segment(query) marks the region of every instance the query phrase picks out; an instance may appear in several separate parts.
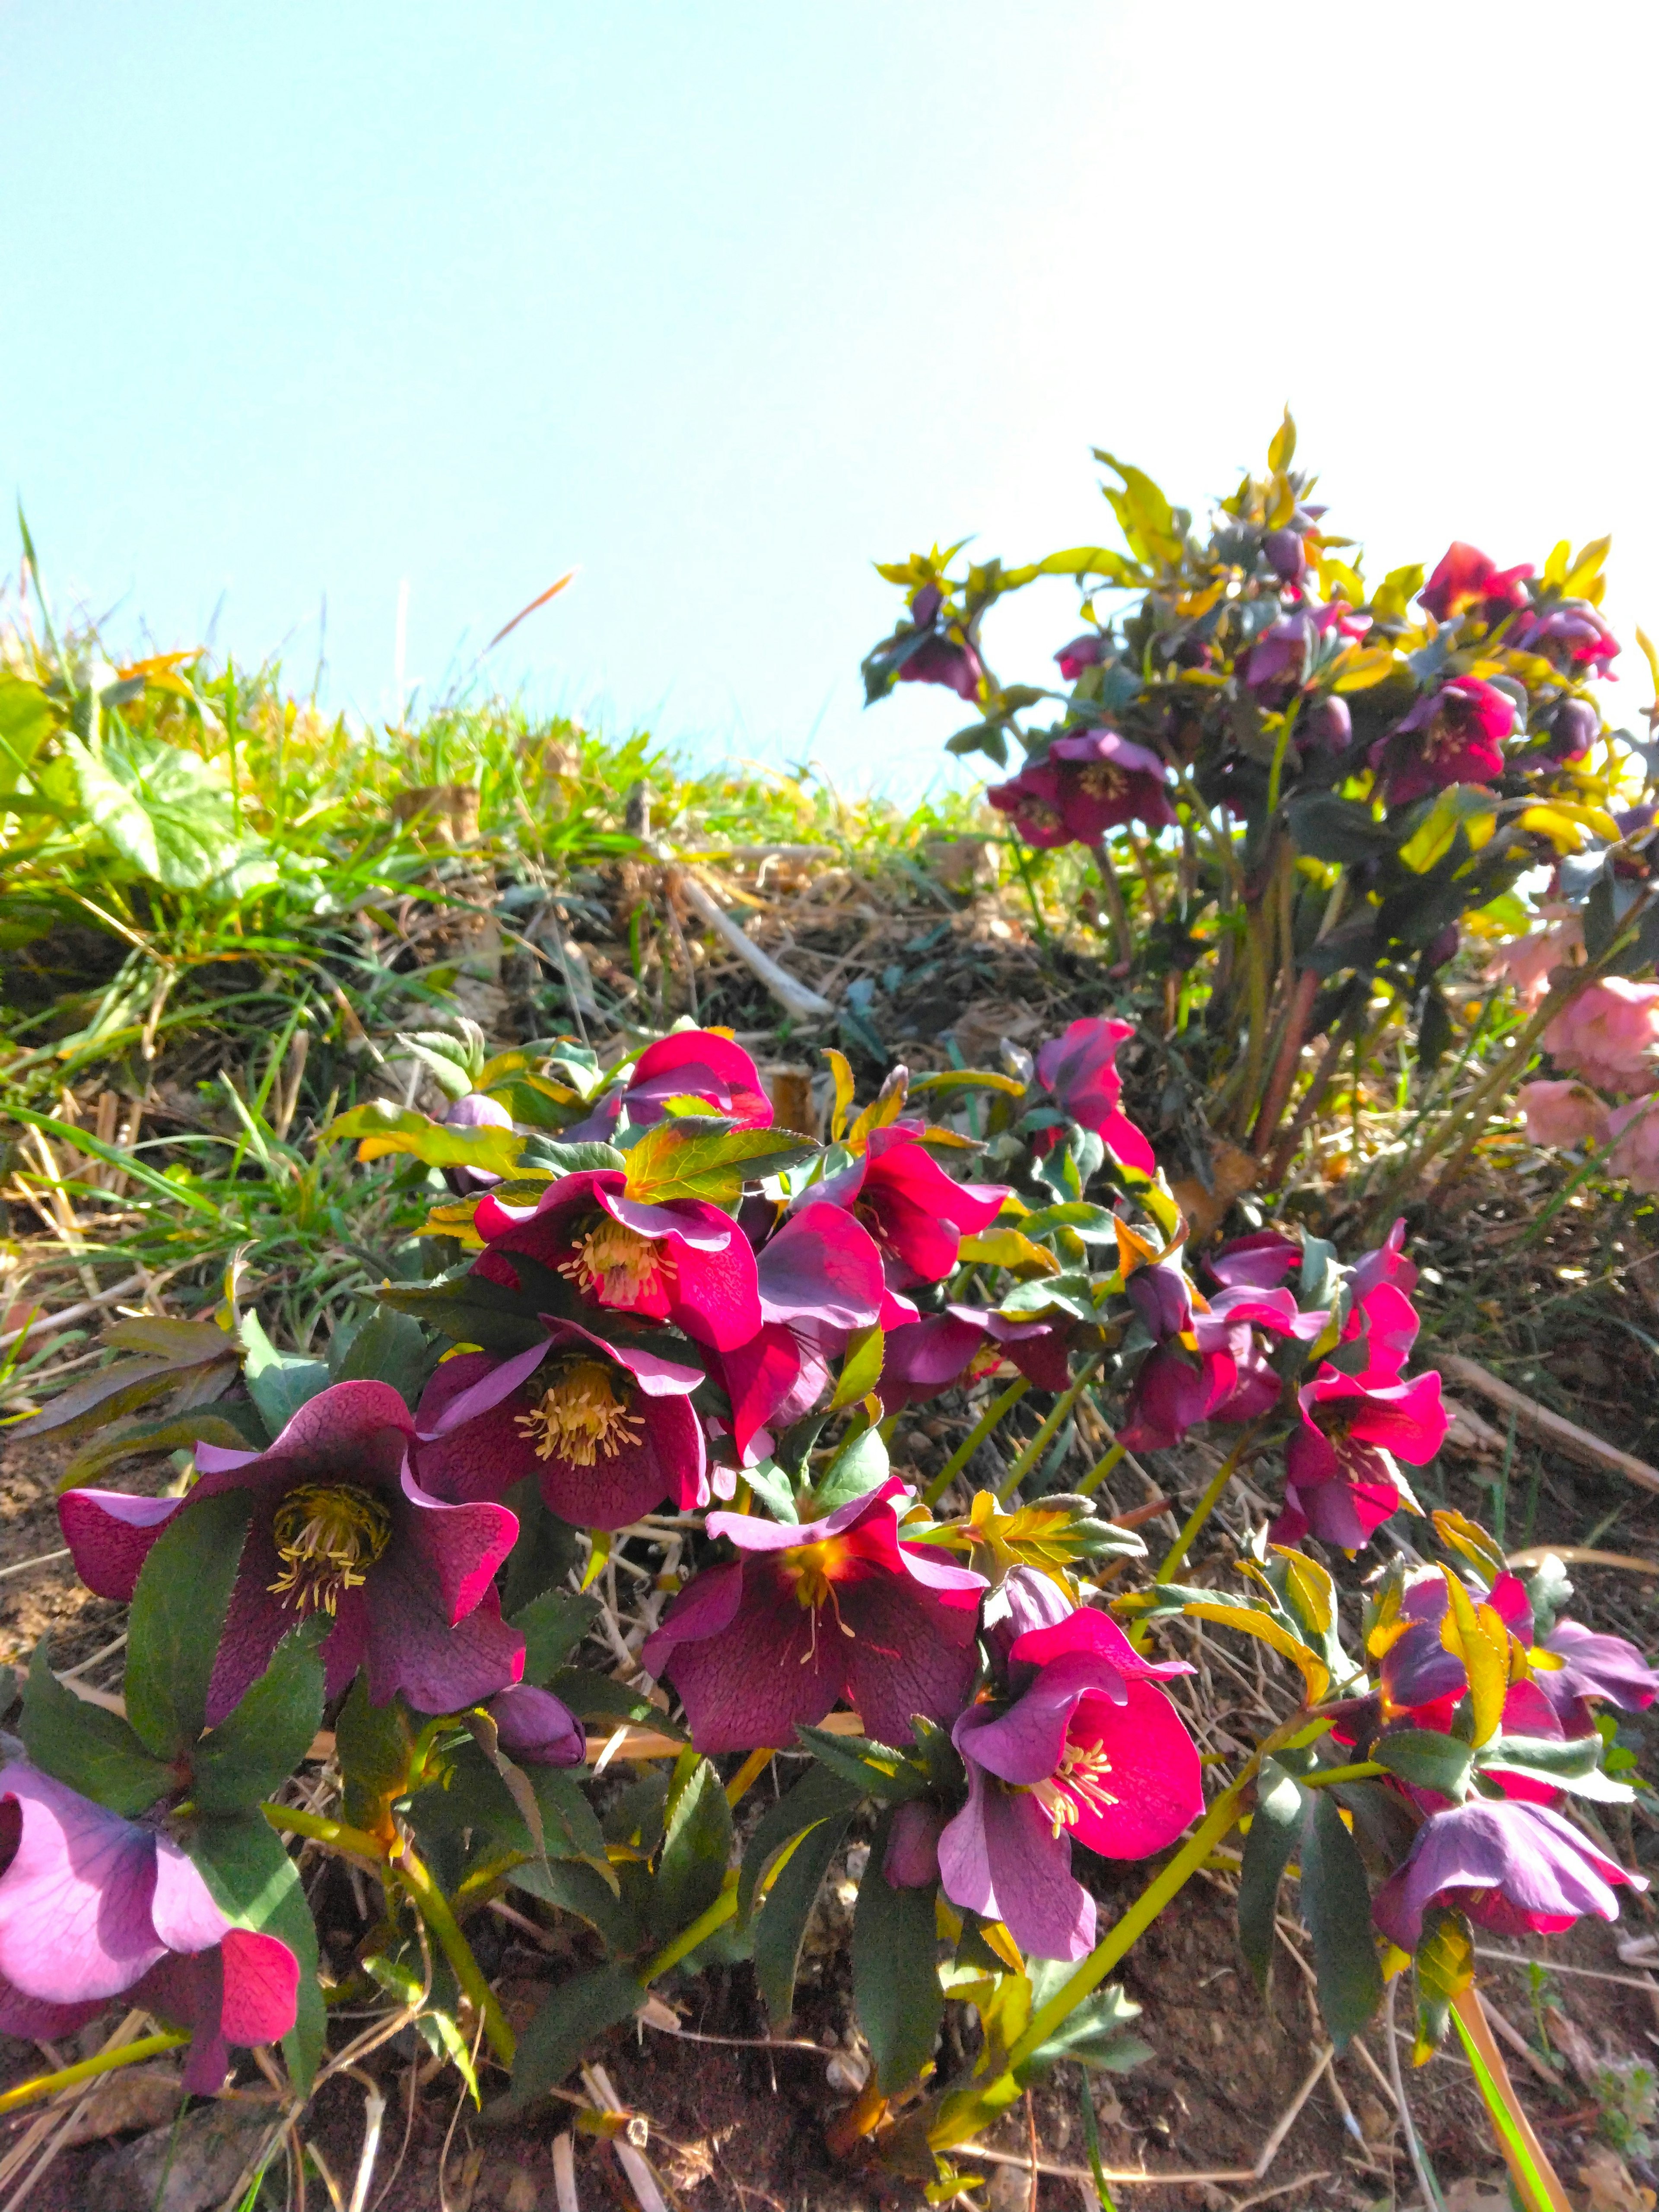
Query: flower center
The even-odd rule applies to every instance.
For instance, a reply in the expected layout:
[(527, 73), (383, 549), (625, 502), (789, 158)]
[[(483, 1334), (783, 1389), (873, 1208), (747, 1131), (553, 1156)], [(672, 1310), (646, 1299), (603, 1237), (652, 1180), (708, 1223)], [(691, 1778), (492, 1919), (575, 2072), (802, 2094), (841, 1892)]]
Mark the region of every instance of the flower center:
[(599, 1358), (578, 1358), (563, 1367), (532, 1410), (517, 1417), (515, 1425), (535, 1443), (536, 1455), (544, 1460), (556, 1458), (585, 1468), (595, 1466), (600, 1455), (611, 1459), (623, 1449), (637, 1448), (644, 1435), (643, 1423), (617, 1395), (617, 1371)]
[(803, 1666), (814, 1661), (817, 1655), (818, 1614), (827, 1602), (841, 1634), (853, 1639), (854, 1632), (842, 1618), (835, 1583), (849, 1578), (853, 1548), (845, 1538), (837, 1537), (787, 1548), (778, 1556), (784, 1576), (793, 1583), (796, 1602), (810, 1614), (810, 1642), (799, 1662)]
[(1082, 1806), (1098, 1814), (1119, 1801), (1104, 1786), (1104, 1778), (1111, 1771), (1111, 1759), (1100, 1746), (1078, 1745), (1067, 1741), (1059, 1766), (1048, 1780), (1032, 1785), (1031, 1793), (1051, 1818), (1053, 1836), (1059, 1838), (1064, 1828), (1076, 1823)]
[(374, 1492), (354, 1484), (299, 1486), (285, 1496), (273, 1518), (273, 1534), (282, 1571), (269, 1590), (291, 1600), (300, 1614), (318, 1610), (335, 1614), (341, 1592), (362, 1585), (392, 1540), (392, 1518), (386, 1504)]
[(582, 1290), (607, 1305), (628, 1308), (654, 1294), (675, 1273), (675, 1263), (663, 1240), (652, 1238), (602, 1215), (592, 1228), (577, 1239), (572, 1256), (559, 1266), (559, 1271)]
[(969, 1384), (997, 1373), (1004, 1368), (1006, 1364), (1003, 1347), (994, 1340), (988, 1340), (972, 1354), (964, 1380)]
[(1082, 790), (1090, 797), (1114, 804), (1124, 796), (1128, 787), (1128, 779), (1125, 771), (1112, 763), (1103, 761), (1087, 764), (1080, 772), (1079, 781)]
[(1054, 806), (1044, 801), (1028, 798), (1021, 805), (1019, 813), (1022, 823), (1039, 831), (1053, 830), (1062, 826), (1060, 815)]

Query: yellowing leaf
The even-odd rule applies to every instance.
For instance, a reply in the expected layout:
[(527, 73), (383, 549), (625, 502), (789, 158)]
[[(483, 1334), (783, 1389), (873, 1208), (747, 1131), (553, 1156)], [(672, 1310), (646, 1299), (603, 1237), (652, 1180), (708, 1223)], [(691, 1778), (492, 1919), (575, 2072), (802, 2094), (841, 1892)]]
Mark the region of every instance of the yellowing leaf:
[(1593, 586), (1599, 578), (1611, 545), (1611, 536), (1606, 536), (1589, 543), (1579, 553), (1562, 583), (1562, 596), (1568, 599), (1594, 597)]
[(1638, 625), (1635, 630), (1636, 640), (1647, 661), (1654, 685), (1656, 696), (1659, 698), (1659, 653), (1644, 629)]
[(1288, 470), (1295, 453), (1297, 442), (1297, 428), (1287, 404), (1285, 410), (1282, 422), (1271, 439), (1267, 455), (1269, 469), (1277, 473)]
[(963, 1237), (959, 1248), (959, 1258), (963, 1261), (981, 1263), (1012, 1270), (1028, 1268), (1044, 1275), (1060, 1272), (1060, 1262), (1054, 1254), (1032, 1241), (1016, 1228), (997, 1225), (981, 1234)]
[(1163, 1255), (1157, 1248), (1115, 1215), (1112, 1224), (1119, 1254), (1119, 1273), (1126, 1283), (1141, 1265), (1156, 1263)]
[(1391, 647), (1351, 647), (1335, 663), (1334, 690), (1342, 693), (1353, 692), (1370, 688), (1383, 681), (1394, 670), (1396, 656)]
[(1501, 1619), (1490, 1606), (1475, 1606), (1462, 1581), (1450, 1568), (1442, 1567), (1450, 1601), (1441, 1629), (1443, 1647), (1462, 1662), (1468, 1679), (1474, 1723), (1472, 1741), (1477, 1748), (1491, 1739), (1501, 1724), (1509, 1679), (1509, 1632)]
[(1267, 1613), (1251, 1607), (1218, 1602), (1190, 1602), (1183, 1607), (1183, 1613), (1254, 1635), (1296, 1663), (1304, 1677), (1308, 1704), (1317, 1704), (1324, 1698), (1331, 1681), (1330, 1671), (1321, 1656)]
[(1449, 853), (1461, 827), (1468, 833), (1470, 843), (1477, 848), (1489, 838), (1496, 814), (1496, 801), (1491, 792), (1482, 786), (1454, 785), (1440, 792), (1428, 816), (1399, 852), (1401, 862), (1414, 873), (1425, 873)]
[(855, 1095), (855, 1079), (848, 1060), (838, 1049), (826, 1047), (823, 1054), (830, 1068), (835, 1083), (835, 1101), (831, 1121), (830, 1133), (833, 1141), (841, 1142), (847, 1127), (848, 1113)]
[(1329, 1630), (1334, 1619), (1334, 1582), (1328, 1572), (1307, 1555), (1283, 1546), (1273, 1546), (1273, 1552), (1286, 1561), (1287, 1585), (1292, 1608), (1308, 1626), (1322, 1634)]

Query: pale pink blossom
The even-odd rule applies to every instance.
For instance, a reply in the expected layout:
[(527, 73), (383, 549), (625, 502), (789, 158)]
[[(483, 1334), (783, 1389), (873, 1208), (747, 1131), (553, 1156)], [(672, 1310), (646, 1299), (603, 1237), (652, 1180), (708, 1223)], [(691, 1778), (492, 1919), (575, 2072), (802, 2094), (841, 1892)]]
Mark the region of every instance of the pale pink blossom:
[(1637, 983), (1615, 975), (1591, 984), (1559, 1012), (1543, 1034), (1543, 1048), (1561, 1065), (1599, 1088), (1633, 1091), (1647, 1087), (1659, 1071), (1659, 983)]
[(1607, 1133), (1616, 1139), (1607, 1162), (1609, 1171), (1628, 1181), (1637, 1191), (1659, 1192), (1659, 1094), (1653, 1094), (1613, 1110), (1607, 1118)]
[(1524, 1117), (1527, 1137), (1534, 1145), (1550, 1147), (1569, 1147), (1586, 1143), (1600, 1146), (1607, 1141), (1608, 1111), (1602, 1100), (1585, 1085), (1573, 1079), (1537, 1081), (1523, 1085), (1517, 1093), (1517, 1103)]
[(1504, 945), (1495, 955), (1493, 966), (1506, 976), (1522, 1006), (1535, 1008), (1548, 994), (1550, 974), (1558, 966), (1581, 964), (1583, 956), (1582, 919), (1576, 912), (1569, 911), (1565, 916), (1528, 935)]

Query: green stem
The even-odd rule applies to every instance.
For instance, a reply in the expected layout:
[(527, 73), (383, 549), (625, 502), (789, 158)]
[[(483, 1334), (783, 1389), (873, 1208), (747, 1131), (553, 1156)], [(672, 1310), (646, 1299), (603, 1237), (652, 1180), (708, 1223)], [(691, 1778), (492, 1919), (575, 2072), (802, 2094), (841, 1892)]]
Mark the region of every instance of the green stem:
[(1013, 1407), (1033, 1386), (1023, 1376), (1010, 1385), (993, 1403), (923, 1493), (923, 1502), (931, 1507), (943, 1493), (944, 1490)]
[(1187, 1557), (1191, 1547), (1218, 1502), (1248, 1447), (1253, 1443), (1261, 1425), (1257, 1424), (1246, 1430), (1222, 1462), (1180, 1530), (1180, 1534), (1154, 1574), (1153, 1581), (1159, 1584), (1170, 1583)]
[(343, 1853), (368, 1860), (376, 1869), (383, 1869), (386, 1856), (386, 1845), (370, 1832), (283, 1804), (267, 1802), (260, 1808), (268, 1823), (279, 1832), (291, 1832), (323, 1844)]
[(189, 2042), (190, 2031), (167, 2030), (142, 2039), (49, 2074), (27, 2081), (0, 2094), (0, 2113), (5, 2113), (77, 2086), (117, 2069), (151, 2058)]
[(493, 2051), (505, 2067), (512, 2069), (517, 2040), (446, 1899), (411, 1847), (406, 1841), (392, 1861), (392, 1868), (448, 1961), (461, 1988), (478, 2014)]
[(1344, 1765), (1316, 1771), (1306, 1775), (1298, 1775), (1297, 1778), (1304, 1786), (1316, 1788), (1374, 1778), (1390, 1771), (1373, 1761), (1363, 1761)]
[(638, 1979), (646, 1986), (683, 1960), (711, 1935), (734, 1916), (737, 1905), (738, 1870), (729, 1869), (724, 1878), (721, 1893), (708, 1908), (641, 1967)]
[(1074, 1494), (1085, 1497), (1091, 1496), (1112, 1471), (1127, 1455), (1127, 1448), (1115, 1440), (1108, 1451), (1079, 1483)]
[(1006, 1501), (1020, 1481), (1039, 1463), (1041, 1456), (1057, 1431), (1073, 1409), (1079, 1397), (1101, 1363), (1102, 1354), (1097, 1353), (1088, 1359), (1074, 1382), (1060, 1396), (1033, 1437), (1017, 1457), (996, 1494), (999, 1504)]

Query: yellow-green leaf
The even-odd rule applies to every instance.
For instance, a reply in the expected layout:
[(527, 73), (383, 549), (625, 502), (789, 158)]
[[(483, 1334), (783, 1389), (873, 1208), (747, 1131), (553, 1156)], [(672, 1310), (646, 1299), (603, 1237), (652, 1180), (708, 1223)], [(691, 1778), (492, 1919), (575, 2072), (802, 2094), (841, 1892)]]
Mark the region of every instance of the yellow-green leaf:
[(1055, 1255), (1013, 1227), (994, 1225), (984, 1233), (963, 1237), (959, 1249), (959, 1259), (964, 1262), (985, 1264), (1012, 1270), (1029, 1268), (1042, 1275), (1060, 1272), (1060, 1264)]
[(1500, 1726), (1509, 1682), (1509, 1633), (1500, 1616), (1488, 1605), (1475, 1606), (1461, 1579), (1451, 1569), (1442, 1566), (1450, 1601), (1442, 1627), (1442, 1645), (1462, 1662), (1468, 1679), (1474, 1724), (1472, 1741), (1476, 1748), (1491, 1739)]
[(1266, 1613), (1255, 1608), (1218, 1602), (1188, 1602), (1182, 1609), (1186, 1615), (1207, 1620), (1257, 1637), (1297, 1665), (1305, 1680), (1308, 1704), (1318, 1704), (1324, 1697), (1332, 1680), (1324, 1659)]

